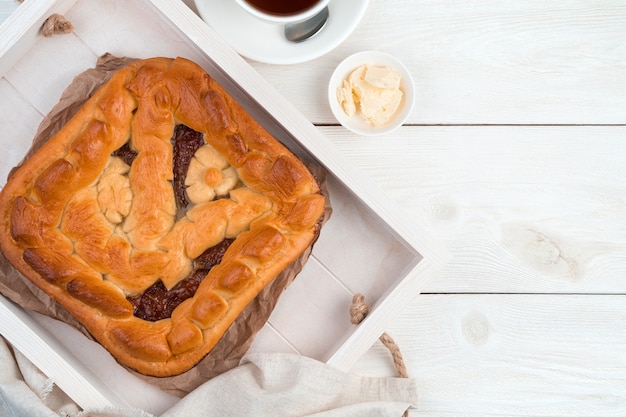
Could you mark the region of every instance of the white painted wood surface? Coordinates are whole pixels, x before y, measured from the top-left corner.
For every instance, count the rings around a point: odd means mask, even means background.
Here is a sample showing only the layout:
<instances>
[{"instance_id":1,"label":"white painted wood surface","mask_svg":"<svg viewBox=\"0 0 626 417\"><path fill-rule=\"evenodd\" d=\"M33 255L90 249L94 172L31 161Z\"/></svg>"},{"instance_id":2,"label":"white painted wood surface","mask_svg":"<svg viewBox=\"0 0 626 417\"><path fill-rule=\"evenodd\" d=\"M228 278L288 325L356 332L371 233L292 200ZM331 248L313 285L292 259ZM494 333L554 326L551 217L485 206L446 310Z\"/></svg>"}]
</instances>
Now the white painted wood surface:
<instances>
[{"instance_id":1,"label":"white painted wood surface","mask_svg":"<svg viewBox=\"0 0 626 417\"><path fill-rule=\"evenodd\" d=\"M355 32L339 48L312 62L282 67L252 62L252 66L324 132L346 156L454 254L446 268L387 330L402 347L410 374L419 380L421 404L410 416L626 416L626 4L622 1L553 1L373 0ZM361 138L336 125L328 108L324 87L335 65L352 52L371 49L385 51L402 59L412 72L417 90L416 106L406 126L383 138ZM358 362L353 371L370 375L394 375L386 349L378 343Z\"/></svg>"},{"instance_id":2,"label":"white painted wood surface","mask_svg":"<svg viewBox=\"0 0 626 417\"><path fill-rule=\"evenodd\" d=\"M620 0L500 1L425 0L415 1L373 0L355 32L341 46L313 62L286 66L249 63L325 134L349 160L454 255L448 265L387 329L403 350L409 373L420 382L420 405L410 416L626 416L626 3ZM418 94L416 106L407 126L383 138L361 138L336 125L326 104L325 85L335 65L348 54L367 49L381 50L399 56L413 73ZM372 375L393 375L387 352L377 343L352 368L354 372ZM2 107L0 119L8 117Z\"/></svg>"}]
</instances>

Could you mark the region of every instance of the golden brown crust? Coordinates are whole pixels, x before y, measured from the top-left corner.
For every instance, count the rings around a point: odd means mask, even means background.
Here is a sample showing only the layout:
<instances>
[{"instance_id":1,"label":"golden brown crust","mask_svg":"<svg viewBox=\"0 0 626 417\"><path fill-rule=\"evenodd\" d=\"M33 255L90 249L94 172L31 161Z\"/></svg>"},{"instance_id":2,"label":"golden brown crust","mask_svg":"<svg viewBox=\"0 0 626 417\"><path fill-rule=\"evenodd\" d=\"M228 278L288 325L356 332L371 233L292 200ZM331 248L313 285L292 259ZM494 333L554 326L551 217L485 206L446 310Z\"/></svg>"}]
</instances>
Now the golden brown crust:
<instances>
[{"instance_id":1,"label":"golden brown crust","mask_svg":"<svg viewBox=\"0 0 626 417\"><path fill-rule=\"evenodd\" d=\"M6 257L22 274L63 305L120 362L146 375L169 376L184 372L204 358L248 303L313 242L326 205L317 183L304 164L258 124L228 93L197 65L185 59L154 58L135 62L119 71L84 104L74 117L15 172L0 194L0 245ZM134 316L128 297L141 293L160 279L169 289L190 274L195 257L226 238L235 238L219 265L212 268L193 295L175 308L170 318L150 322ZM172 188L172 133L179 123L203 134L205 143L190 166L188 185L195 203L180 215ZM137 155L131 166L111 154L129 141ZM212 198L226 192L229 198Z\"/></svg>"}]
</instances>

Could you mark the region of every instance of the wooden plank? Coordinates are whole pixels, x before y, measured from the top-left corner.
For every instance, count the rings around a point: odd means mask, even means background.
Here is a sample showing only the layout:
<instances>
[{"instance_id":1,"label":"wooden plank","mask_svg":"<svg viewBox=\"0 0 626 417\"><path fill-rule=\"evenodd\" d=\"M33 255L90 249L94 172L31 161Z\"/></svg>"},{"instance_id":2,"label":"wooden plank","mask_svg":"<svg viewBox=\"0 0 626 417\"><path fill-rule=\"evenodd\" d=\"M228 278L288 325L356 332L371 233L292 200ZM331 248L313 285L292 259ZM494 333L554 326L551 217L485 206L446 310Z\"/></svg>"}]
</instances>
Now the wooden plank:
<instances>
[{"instance_id":1,"label":"wooden plank","mask_svg":"<svg viewBox=\"0 0 626 417\"><path fill-rule=\"evenodd\" d=\"M72 34L60 36L54 36L47 38L42 38L6 73L5 77L23 96L27 98L40 113L47 114L58 101L66 87L70 84L76 75L94 66L97 57L90 50L79 38Z\"/></svg>"},{"instance_id":2,"label":"wooden plank","mask_svg":"<svg viewBox=\"0 0 626 417\"><path fill-rule=\"evenodd\" d=\"M63 14L77 0L40 0L38 1L31 1L16 8L5 21L0 21L0 59L0 76L4 75L23 55L27 51L41 38L40 29L47 18L54 13L58 13Z\"/></svg>"},{"instance_id":3,"label":"wooden plank","mask_svg":"<svg viewBox=\"0 0 626 417\"><path fill-rule=\"evenodd\" d=\"M369 300L376 301L380 300L385 292L404 278L406 269L416 260L416 255L399 242L389 239L388 232L379 220L375 217L349 193L345 191L335 178L329 177L327 181L332 208L330 219L326 222L314 249L314 255L341 283L350 294L363 293ZM366 245L360 244L367 241Z\"/></svg>"},{"instance_id":4,"label":"wooden plank","mask_svg":"<svg viewBox=\"0 0 626 417\"><path fill-rule=\"evenodd\" d=\"M275 330L302 354L319 360L323 360L332 353L336 341L341 340L352 330L349 319L348 311L350 304L351 294L315 259L311 258L307 263L306 267L292 284L286 289L271 316L269 321Z\"/></svg>"},{"instance_id":5,"label":"wooden plank","mask_svg":"<svg viewBox=\"0 0 626 417\"><path fill-rule=\"evenodd\" d=\"M93 374L89 368L75 358L68 349L34 320L22 309L0 295L0 333L8 342L22 353L39 369L46 375L54 378L54 382L82 408L126 407L127 403L109 386L105 384Z\"/></svg>"},{"instance_id":6,"label":"wooden plank","mask_svg":"<svg viewBox=\"0 0 626 417\"><path fill-rule=\"evenodd\" d=\"M387 330L399 345L406 360L409 376L418 379L420 404L411 416L443 417L452 415L457 417L498 416L575 416L614 417L626 415L626 295L420 295ZM351 368L354 373L373 376L394 375L387 350L379 342Z\"/></svg>"},{"instance_id":7,"label":"wooden plank","mask_svg":"<svg viewBox=\"0 0 626 417\"><path fill-rule=\"evenodd\" d=\"M370 3L363 19L347 40L321 60L291 66L285 71L278 71L271 65L252 63L255 69L311 120L321 124L334 123L328 107L325 89L333 69L343 58L357 51L375 49L397 55L412 72L417 92L416 106L408 123L431 124L538 123L581 124L626 123L626 54L622 53L626 40L626 4L620 0L596 2L584 0L569 0L556 3L539 0L516 2L485 0L480 2L427 0L418 2L407 0L377 0Z\"/></svg>"},{"instance_id":8,"label":"wooden plank","mask_svg":"<svg viewBox=\"0 0 626 417\"><path fill-rule=\"evenodd\" d=\"M173 395L145 382L136 375L127 371L96 341L87 339L80 331L66 324L38 313L29 312L24 321L28 325L34 324L38 335L46 340L54 338L52 346L62 345L58 351L62 358L61 366L65 368L78 364L76 369L64 369L62 374L87 370L82 376L84 387L75 386L75 380L62 387L68 395L76 401L73 396L77 391L83 395L82 400L84 405L95 404L96 399L103 395L111 403L142 410L158 416L173 406L179 401L179 397ZM37 350L32 350L35 360L50 355L45 346L37 346ZM97 396L85 395L94 386L98 388L104 386L105 390L99 392ZM29 330L20 328L12 329L10 336ZM51 364L41 369L50 369ZM49 375L57 376L56 372Z\"/></svg>"},{"instance_id":9,"label":"wooden plank","mask_svg":"<svg viewBox=\"0 0 626 417\"><path fill-rule=\"evenodd\" d=\"M0 2L0 23L4 21L16 10L20 3L21 2L15 1L2 1L4 2Z\"/></svg>"},{"instance_id":10,"label":"wooden plank","mask_svg":"<svg viewBox=\"0 0 626 417\"><path fill-rule=\"evenodd\" d=\"M139 58L147 58L155 56L167 56L171 57L182 56L200 63L206 60L202 53L168 22L166 18L147 1L100 1L96 2L81 0L66 14L69 20L80 23L76 26L74 33L98 56L108 53L118 56L123 56ZM177 1L170 9L177 11L180 7ZM139 30L141 36L136 36ZM99 16L98 20L93 18Z\"/></svg>"},{"instance_id":11,"label":"wooden plank","mask_svg":"<svg viewBox=\"0 0 626 417\"><path fill-rule=\"evenodd\" d=\"M2 153L2 163L0 166L0 187L6 183L7 176L11 169L19 163L30 146L31 141L27 138L32 138L36 131L38 125L43 117L6 79L0 78L0 116L0 126L10 127L11 131L5 133L9 140L3 141Z\"/></svg>"},{"instance_id":12,"label":"wooden plank","mask_svg":"<svg viewBox=\"0 0 626 417\"><path fill-rule=\"evenodd\" d=\"M430 282L425 292L489 292L626 293L626 227L623 220L626 216L626 168L624 164L626 127L490 126L457 127L433 126L407 128L383 138L365 139L348 134L342 128L326 127L321 129L340 150L408 213L413 220L424 224L424 228L454 255L441 278Z\"/></svg>"}]
</instances>

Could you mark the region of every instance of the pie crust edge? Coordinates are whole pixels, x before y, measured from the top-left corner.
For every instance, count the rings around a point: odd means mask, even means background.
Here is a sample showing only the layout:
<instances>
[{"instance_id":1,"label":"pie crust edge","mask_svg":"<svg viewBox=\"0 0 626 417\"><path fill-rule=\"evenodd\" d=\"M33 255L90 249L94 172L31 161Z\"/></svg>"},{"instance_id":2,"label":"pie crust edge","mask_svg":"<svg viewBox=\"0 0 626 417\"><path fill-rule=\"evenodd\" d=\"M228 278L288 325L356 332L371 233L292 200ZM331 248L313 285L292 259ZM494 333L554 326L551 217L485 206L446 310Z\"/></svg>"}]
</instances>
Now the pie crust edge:
<instances>
[{"instance_id":1,"label":"pie crust edge","mask_svg":"<svg viewBox=\"0 0 626 417\"><path fill-rule=\"evenodd\" d=\"M197 65L185 59L154 58L138 61L119 71L89 99L69 122L17 170L0 193L0 245L7 259L26 277L63 306L121 363L145 375L168 376L179 374L191 368L209 352L249 302L316 239L325 207L325 201L314 178L304 164L265 130L217 83ZM82 172L72 181L72 172L87 171L93 161L108 155L127 139L133 125L144 122L158 130L149 119L139 123L129 116L140 104L148 109L144 114L158 113L169 106L172 117L169 129L179 122L205 134L205 141L220 151L238 171L247 186L269 198L272 206L271 212L252 222L249 229L238 236L219 266L212 269L194 295L175 309L171 318L150 322L134 317L119 289L103 279L99 283L75 270L58 268L45 271L46 265L33 268L37 260L46 259L37 249L52 245L62 248L67 242L59 234L59 206L75 188L82 189L88 175ZM245 275L248 279L229 292L220 282L236 280ZM103 136L103 131L110 140L104 150L92 144ZM56 179L43 178L46 171L54 173ZM81 155L88 151L94 155Z\"/></svg>"}]
</instances>

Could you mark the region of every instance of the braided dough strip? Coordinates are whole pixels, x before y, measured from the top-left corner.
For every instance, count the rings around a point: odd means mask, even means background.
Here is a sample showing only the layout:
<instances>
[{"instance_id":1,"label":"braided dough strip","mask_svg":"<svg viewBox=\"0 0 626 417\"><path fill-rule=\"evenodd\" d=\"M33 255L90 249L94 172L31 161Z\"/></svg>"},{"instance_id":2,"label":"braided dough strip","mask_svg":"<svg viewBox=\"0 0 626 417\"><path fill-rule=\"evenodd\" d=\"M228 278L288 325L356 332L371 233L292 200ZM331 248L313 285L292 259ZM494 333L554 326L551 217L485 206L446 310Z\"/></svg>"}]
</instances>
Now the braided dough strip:
<instances>
[{"instance_id":1,"label":"braided dough strip","mask_svg":"<svg viewBox=\"0 0 626 417\"><path fill-rule=\"evenodd\" d=\"M67 124L16 171L0 194L0 246L8 260L25 276L72 313L118 361L148 376L172 376L190 369L208 353L249 302L316 239L326 204L316 181L301 161L267 132L216 82L193 62L183 59L153 58L136 62L115 73L83 106ZM178 123L202 133L206 144L226 159L243 185L230 191L229 197L196 204L180 216L172 189L172 133ZM219 265L212 268L193 295L175 308L170 318L152 322L135 317L127 297L144 291L158 279L169 289L190 273L194 257L226 238L235 238ZM111 154L129 141L138 155L130 167Z\"/></svg>"}]
</instances>

